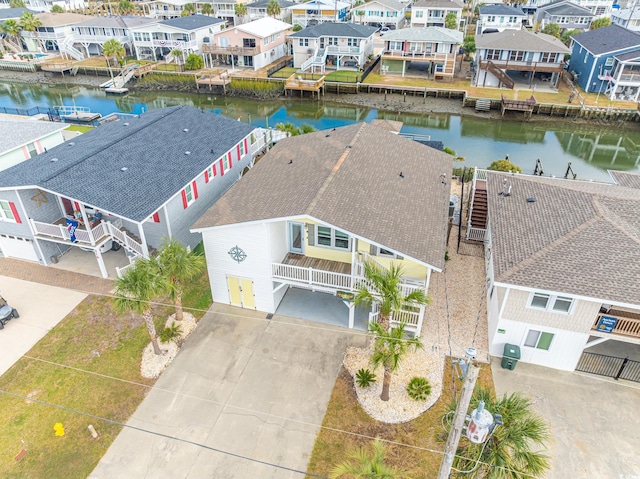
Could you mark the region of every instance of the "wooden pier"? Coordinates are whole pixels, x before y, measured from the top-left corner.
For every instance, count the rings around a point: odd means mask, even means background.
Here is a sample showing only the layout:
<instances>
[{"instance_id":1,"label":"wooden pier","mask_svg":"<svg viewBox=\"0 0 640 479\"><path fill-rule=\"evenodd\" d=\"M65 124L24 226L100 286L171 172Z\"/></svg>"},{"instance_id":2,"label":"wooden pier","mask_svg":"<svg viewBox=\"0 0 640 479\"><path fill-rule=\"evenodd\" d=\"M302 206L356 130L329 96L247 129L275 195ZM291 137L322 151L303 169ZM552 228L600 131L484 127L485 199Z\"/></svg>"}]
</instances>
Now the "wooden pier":
<instances>
[{"instance_id":1,"label":"wooden pier","mask_svg":"<svg viewBox=\"0 0 640 479\"><path fill-rule=\"evenodd\" d=\"M528 100L511 100L504 97L504 95L501 95L501 108L502 116L504 116L505 111L509 110L512 111L520 111L524 112L525 118L530 118L533 112L534 107L536 104L536 98L532 95Z\"/></svg>"},{"instance_id":2,"label":"wooden pier","mask_svg":"<svg viewBox=\"0 0 640 479\"><path fill-rule=\"evenodd\" d=\"M53 72L61 73L63 76L65 72L70 72L76 67L78 62L74 61L68 61L66 62L55 62L41 63L40 67L42 71Z\"/></svg>"},{"instance_id":3,"label":"wooden pier","mask_svg":"<svg viewBox=\"0 0 640 479\"><path fill-rule=\"evenodd\" d=\"M317 92L319 100L321 90L324 94L325 77L324 75L319 78L314 78L314 75L302 73L295 73L285 80L285 96L287 91L287 90L296 91L300 91L301 97L306 90L312 92L312 96Z\"/></svg>"},{"instance_id":4,"label":"wooden pier","mask_svg":"<svg viewBox=\"0 0 640 479\"><path fill-rule=\"evenodd\" d=\"M195 80L197 89L201 86L208 86L208 88L211 92L213 86L222 86L225 93L226 93L226 87L231 81L231 76L226 68L225 70L214 70L202 71L195 76Z\"/></svg>"}]
</instances>

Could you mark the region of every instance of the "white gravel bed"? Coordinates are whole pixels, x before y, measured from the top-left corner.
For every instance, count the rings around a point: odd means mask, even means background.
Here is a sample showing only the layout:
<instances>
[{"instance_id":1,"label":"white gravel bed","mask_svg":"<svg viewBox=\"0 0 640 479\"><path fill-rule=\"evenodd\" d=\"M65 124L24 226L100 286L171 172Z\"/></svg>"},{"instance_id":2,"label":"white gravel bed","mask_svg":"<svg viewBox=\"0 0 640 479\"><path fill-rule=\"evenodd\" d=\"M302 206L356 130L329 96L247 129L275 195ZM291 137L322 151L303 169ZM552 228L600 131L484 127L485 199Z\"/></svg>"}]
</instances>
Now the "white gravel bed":
<instances>
[{"instance_id":1,"label":"white gravel bed","mask_svg":"<svg viewBox=\"0 0 640 479\"><path fill-rule=\"evenodd\" d=\"M378 367L376 371L376 382L366 388L361 388L355 381L355 374L360 368L372 369L369 363L372 352L371 348L360 348L350 347L346 350L343 363L354 379L354 384L359 402L365 411L376 420L387 423L402 423L415 419L431 407L441 395L442 389L442 370L438 352L433 352L429 346L425 344L425 349L407 355L396 372L392 376L390 387L390 401L382 401L380 397L384 372L382 367ZM409 397L406 387L412 378L417 376L427 378L431 386L431 393L426 401L417 401Z\"/></svg>"},{"instance_id":2,"label":"white gravel bed","mask_svg":"<svg viewBox=\"0 0 640 479\"><path fill-rule=\"evenodd\" d=\"M187 312L183 312L183 318L180 322L175 320L175 313L168 317L165 323L165 327L170 327L174 321L180 326L180 340L183 341L190 335L192 331L196 328L197 322L195 318L192 314Z\"/></svg>"},{"instance_id":3,"label":"white gravel bed","mask_svg":"<svg viewBox=\"0 0 640 479\"><path fill-rule=\"evenodd\" d=\"M154 352L152 344L150 343L146 346L143 352L141 364L141 375L146 378L157 378L177 355L179 348L175 342L172 341L168 343L159 343L163 354L157 355Z\"/></svg>"}]
</instances>

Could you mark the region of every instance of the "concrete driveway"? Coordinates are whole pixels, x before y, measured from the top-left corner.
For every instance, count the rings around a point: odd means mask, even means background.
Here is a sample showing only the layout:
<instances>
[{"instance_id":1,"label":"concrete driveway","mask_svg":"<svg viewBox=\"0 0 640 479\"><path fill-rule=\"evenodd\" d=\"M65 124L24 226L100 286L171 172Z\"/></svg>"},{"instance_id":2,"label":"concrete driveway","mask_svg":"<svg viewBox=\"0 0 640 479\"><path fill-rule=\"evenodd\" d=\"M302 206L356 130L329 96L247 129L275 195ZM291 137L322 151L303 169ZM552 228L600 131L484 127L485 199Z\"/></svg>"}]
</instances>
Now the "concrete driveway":
<instances>
[{"instance_id":1,"label":"concrete driveway","mask_svg":"<svg viewBox=\"0 0 640 479\"><path fill-rule=\"evenodd\" d=\"M262 478L304 478L303 474L286 469L305 471L346 347L351 344L362 346L366 343L365 337L346 330L276 315L271 321L265 321L265 314L222 305L214 305L185 343L179 355L163 374L127 424L146 431L124 428L90 477L104 479L117 477L138 478Z\"/></svg>"},{"instance_id":2,"label":"concrete driveway","mask_svg":"<svg viewBox=\"0 0 640 479\"><path fill-rule=\"evenodd\" d=\"M86 294L76 292L71 290L0 276L0 292L9 305L17 310L21 317L10 320L0 332L0 375L4 374L15 362L27 352L85 298Z\"/></svg>"},{"instance_id":3,"label":"concrete driveway","mask_svg":"<svg viewBox=\"0 0 640 479\"><path fill-rule=\"evenodd\" d=\"M550 479L580 478L607 479L640 479L640 431L638 417L638 405L640 401L640 385L622 381L618 382L596 376L560 371L524 363L518 363L514 371L500 369L500 358L493 358L492 365L495 386L498 394L521 391L534 400L534 407L549 423L553 439L549 448L552 468L546 477Z\"/></svg>"}]
</instances>

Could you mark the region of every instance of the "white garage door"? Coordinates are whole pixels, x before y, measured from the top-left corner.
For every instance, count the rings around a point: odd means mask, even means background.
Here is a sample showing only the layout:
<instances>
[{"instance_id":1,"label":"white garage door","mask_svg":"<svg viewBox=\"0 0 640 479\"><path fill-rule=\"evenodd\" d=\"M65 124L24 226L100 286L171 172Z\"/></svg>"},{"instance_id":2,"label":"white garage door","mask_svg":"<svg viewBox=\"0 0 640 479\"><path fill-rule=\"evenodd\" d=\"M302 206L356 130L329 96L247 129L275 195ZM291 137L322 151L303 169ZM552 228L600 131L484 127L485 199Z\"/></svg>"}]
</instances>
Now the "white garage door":
<instances>
[{"instance_id":1,"label":"white garage door","mask_svg":"<svg viewBox=\"0 0 640 479\"><path fill-rule=\"evenodd\" d=\"M5 257L10 257L34 261L39 261L32 241L28 239L5 235L0 235L0 247Z\"/></svg>"}]
</instances>

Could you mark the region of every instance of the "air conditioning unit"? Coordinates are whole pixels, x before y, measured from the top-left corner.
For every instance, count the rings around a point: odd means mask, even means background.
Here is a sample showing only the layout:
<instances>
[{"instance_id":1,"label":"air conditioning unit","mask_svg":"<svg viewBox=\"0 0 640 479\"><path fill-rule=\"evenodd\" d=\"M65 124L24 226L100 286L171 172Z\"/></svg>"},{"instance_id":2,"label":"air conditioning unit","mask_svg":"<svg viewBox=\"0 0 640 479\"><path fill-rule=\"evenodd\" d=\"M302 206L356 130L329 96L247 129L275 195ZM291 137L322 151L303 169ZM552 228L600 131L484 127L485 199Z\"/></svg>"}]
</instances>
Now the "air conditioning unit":
<instances>
[{"instance_id":1,"label":"air conditioning unit","mask_svg":"<svg viewBox=\"0 0 640 479\"><path fill-rule=\"evenodd\" d=\"M307 50L307 54L313 54L313 52L314 50L310 48Z\"/></svg>"}]
</instances>

